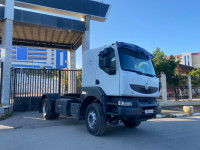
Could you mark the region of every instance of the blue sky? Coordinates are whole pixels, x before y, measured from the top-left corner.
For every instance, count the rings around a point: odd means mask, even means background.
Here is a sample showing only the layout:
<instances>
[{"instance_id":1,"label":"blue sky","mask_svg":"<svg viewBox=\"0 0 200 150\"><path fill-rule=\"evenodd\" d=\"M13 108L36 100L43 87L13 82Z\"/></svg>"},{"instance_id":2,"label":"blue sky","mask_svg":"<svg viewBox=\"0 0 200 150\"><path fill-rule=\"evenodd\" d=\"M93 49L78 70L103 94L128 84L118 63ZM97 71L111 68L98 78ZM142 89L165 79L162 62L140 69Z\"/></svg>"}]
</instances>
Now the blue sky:
<instances>
[{"instance_id":1,"label":"blue sky","mask_svg":"<svg viewBox=\"0 0 200 150\"><path fill-rule=\"evenodd\" d=\"M150 52L154 51L158 46L164 51L166 55L174 55L181 54L184 52L200 52L200 0L105 0L102 2L107 3L112 5L110 13L107 20L103 23L94 21L91 21L91 48L94 48L113 43L116 41L120 41L132 43L140 46L146 49ZM77 52L77 67L80 68L82 63L82 48L80 47Z\"/></svg>"}]
</instances>

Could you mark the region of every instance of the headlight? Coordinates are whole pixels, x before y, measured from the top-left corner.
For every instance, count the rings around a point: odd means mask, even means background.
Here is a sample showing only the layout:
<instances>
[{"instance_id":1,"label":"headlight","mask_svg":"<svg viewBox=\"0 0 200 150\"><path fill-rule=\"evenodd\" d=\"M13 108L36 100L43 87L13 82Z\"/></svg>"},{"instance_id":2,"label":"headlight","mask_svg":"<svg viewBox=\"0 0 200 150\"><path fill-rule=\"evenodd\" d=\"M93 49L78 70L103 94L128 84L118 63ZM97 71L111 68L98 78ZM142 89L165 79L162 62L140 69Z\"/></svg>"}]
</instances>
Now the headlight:
<instances>
[{"instance_id":1,"label":"headlight","mask_svg":"<svg viewBox=\"0 0 200 150\"><path fill-rule=\"evenodd\" d=\"M119 101L118 100L118 105L121 106L133 106L133 103L131 102Z\"/></svg>"}]
</instances>

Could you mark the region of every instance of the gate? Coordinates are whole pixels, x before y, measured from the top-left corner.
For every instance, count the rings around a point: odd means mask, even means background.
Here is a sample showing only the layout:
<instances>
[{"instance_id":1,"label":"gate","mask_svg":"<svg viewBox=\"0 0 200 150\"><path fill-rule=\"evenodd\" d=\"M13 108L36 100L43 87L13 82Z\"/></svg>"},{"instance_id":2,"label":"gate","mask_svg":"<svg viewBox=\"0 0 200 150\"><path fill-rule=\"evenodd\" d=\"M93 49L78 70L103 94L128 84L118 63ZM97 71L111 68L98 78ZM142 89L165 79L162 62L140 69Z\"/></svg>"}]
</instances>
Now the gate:
<instances>
[{"instance_id":1,"label":"gate","mask_svg":"<svg viewBox=\"0 0 200 150\"><path fill-rule=\"evenodd\" d=\"M11 71L11 102L10 102L13 106L13 110L17 111L38 110L41 100L42 95L45 93L59 93L62 97L64 94L73 93L81 93L82 81L82 71L80 70L69 70L47 69L39 69L19 68L12 68ZM75 90L70 90L69 86L70 87L75 87ZM69 81L70 78L70 83Z\"/></svg>"},{"instance_id":2,"label":"gate","mask_svg":"<svg viewBox=\"0 0 200 150\"><path fill-rule=\"evenodd\" d=\"M0 106L2 104L1 99L2 95L1 97L2 93L2 80L3 66L3 62L0 62Z\"/></svg>"}]
</instances>

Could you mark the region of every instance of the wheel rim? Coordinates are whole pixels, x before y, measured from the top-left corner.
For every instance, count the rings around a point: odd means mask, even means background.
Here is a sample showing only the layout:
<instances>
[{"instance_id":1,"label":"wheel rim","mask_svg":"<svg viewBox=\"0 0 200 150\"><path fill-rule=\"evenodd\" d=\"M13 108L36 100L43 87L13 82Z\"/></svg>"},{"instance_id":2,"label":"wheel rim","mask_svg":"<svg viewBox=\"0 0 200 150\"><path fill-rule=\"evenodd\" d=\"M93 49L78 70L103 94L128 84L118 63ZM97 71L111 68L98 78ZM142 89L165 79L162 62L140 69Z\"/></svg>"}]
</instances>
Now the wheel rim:
<instances>
[{"instance_id":1,"label":"wheel rim","mask_svg":"<svg viewBox=\"0 0 200 150\"><path fill-rule=\"evenodd\" d=\"M47 106L46 102L43 106L43 116L46 116L47 112Z\"/></svg>"},{"instance_id":2,"label":"wheel rim","mask_svg":"<svg viewBox=\"0 0 200 150\"><path fill-rule=\"evenodd\" d=\"M97 122L96 113L94 111L90 111L88 115L88 123L89 127L93 129L94 128L95 128Z\"/></svg>"}]
</instances>

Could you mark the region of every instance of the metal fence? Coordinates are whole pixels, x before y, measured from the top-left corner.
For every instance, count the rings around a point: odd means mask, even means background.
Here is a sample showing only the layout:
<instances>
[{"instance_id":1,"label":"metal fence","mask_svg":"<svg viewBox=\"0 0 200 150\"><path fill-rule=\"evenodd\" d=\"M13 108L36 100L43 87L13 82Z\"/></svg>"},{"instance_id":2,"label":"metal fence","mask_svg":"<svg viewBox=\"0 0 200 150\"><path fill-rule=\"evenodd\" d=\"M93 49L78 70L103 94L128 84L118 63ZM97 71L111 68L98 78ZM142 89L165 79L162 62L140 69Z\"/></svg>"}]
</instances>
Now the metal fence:
<instances>
[{"instance_id":1,"label":"metal fence","mask_svg":"<svg viewBox=\"0 0 200 150\"><path fill-rule=\"evenodd\" d=\"M0 62L0 104L2 104L1 100L2 92L2 80L3 66L3 62Z\"/></svg>"},{"instance_id":2,"label":"metal fence","mask_svg":"<svg viewBox=\"0 0 200 150\"><path fill-rule=\"evenodd\" d=\"M199 101L200 97L200 77L191 77L192 92L192 98L194 99L198 99Z\"/></svg>"},{"instance_id":3,"label":"metal fence","mask_svg":"<svg viewBox=\"0 0 200 150\"><path fill-rule=\"evenodd\" d=\"M40 97L45 93L59 93L61 96L65 94L72 93L81 93L82 81L82 71L80 70L69 70L47 69L40 69L18 68L12 68L11 71L11 90L10 94L11 98L11 102L10 103L14 105L14 109L20 109L17 107L24 107L26 106L21 106L24 102L27 106L25 107L33 107L29 105L38 105L39 102L40 104ZM33 104L35 103L32 101L34 101L38 104ZM23 109L27 109L29 108L25 108ZM38 106L33 106L36 107Z\"/></svg>"},{"instance_id":4,"label":"metal fence","mask_svg":"<svg viewBox=\"0 0 200 150\"><path fill-rule=\"evenodd\" d=\"M189 99L188 86L188 80L187 76L174 76L170 77L167 77L167 94L168 100L173 100L177 101L182 100L187 100Z\"/></svg>"}]
</instances>

